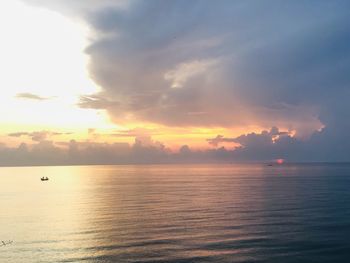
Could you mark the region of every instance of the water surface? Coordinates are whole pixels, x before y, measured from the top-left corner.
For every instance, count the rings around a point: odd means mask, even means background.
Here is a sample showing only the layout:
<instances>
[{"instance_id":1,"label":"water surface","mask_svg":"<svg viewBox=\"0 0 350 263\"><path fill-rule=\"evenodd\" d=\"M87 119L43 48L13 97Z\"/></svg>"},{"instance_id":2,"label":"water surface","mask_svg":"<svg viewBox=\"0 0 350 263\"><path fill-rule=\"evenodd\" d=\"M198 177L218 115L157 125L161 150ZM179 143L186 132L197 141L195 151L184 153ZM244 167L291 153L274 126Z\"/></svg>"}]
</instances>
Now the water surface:
<instances>
[{"instance_id":1,"label":"water surface","mask_svg":"<svg viewBox=\"0 0 350 263\"><path fill-rule=\"evenodd\" d=\"M0 247L0 262L87 262L223 262L348 262L350 255L350 165L333 164L268 166L260 164L239 165L170 165L148 166L101 166L0 168L0 240L14 240L11 245ZM41 176L47 176L51 179L47 182L39 181Z\"/></svg>"}]
</instances>

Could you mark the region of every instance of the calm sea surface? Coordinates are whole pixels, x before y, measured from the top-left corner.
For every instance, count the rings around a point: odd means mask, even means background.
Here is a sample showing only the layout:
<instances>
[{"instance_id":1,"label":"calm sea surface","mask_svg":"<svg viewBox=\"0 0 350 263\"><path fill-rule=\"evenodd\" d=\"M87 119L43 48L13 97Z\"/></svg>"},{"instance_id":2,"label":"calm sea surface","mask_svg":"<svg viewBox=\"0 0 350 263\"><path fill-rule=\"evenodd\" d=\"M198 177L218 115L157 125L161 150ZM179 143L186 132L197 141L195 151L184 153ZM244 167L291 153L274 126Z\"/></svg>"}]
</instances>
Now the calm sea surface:
<instances>
[{"instance_id":1,"label":"calm sea surface","mask_svg":"<svg viewBox=\"0 0 350 263\"><path fill-rule=\"evenodd\" d=\"M271 166L251 164L247 165L197 165L115 166L48 167L18 168L0 168L0 240L13 240L12 244L0 247L0 262L20 263L41 262L234 262L330 262L350 262L350 165L323 164L315 165L291 165ZM40 176L48 176L50 181L40 182Z\"/></svg>"}]
</instances>

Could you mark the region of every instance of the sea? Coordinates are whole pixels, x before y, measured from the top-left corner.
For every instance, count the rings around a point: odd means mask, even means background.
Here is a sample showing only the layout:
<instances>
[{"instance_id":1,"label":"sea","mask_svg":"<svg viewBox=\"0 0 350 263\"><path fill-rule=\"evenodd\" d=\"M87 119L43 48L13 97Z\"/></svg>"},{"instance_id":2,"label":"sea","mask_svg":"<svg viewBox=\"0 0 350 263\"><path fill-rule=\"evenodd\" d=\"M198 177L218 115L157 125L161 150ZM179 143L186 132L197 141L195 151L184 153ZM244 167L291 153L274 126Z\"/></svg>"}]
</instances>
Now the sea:
<instances>
[{"instance_id":1,"label":"sea","mask_svg":"<svg viewBox=\"0 0 350 263\"><path fill-rule=\"evenodd\" d=\"M350 164L319 163L315 164L286 164L269 166L265 164L148 165L34 167L0 167L0 263L79 262L89 263L130 262L265 262L345 263L350 262ZM42 176L48 177L49 181L40 181Z\"/></svg>"}]
</instances>

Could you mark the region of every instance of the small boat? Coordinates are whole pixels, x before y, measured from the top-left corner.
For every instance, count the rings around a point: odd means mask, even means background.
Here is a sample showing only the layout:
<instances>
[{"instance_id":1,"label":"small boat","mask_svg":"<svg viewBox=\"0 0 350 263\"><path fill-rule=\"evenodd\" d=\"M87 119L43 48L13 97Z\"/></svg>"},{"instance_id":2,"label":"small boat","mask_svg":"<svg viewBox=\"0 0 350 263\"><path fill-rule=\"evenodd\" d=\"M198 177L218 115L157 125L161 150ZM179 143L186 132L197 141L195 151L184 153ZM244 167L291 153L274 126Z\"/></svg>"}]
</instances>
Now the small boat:
<instances>
[{"instance_id":1,"label":"small boat","mask_svg":"<svg viewBox=\"0 0 350 263\"><path fill-rule=\"evenodd\" d=\"M48 181L50 179L47 177L41 177L41 181Z\"/></svg>"}]
</instances>

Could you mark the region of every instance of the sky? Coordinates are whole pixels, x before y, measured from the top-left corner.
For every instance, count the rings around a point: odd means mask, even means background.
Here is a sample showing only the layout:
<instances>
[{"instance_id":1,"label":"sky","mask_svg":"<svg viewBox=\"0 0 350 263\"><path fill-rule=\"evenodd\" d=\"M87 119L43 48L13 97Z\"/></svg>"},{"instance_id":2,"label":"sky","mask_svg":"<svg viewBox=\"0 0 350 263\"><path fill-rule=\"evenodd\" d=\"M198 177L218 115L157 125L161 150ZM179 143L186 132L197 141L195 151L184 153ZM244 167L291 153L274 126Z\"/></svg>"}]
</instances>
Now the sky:
<instances>
[{"instance_id":1,"label":"sky","mask_svg":"<svg viewBox=\"0 0 350 263\"><path fill-rule=\"evenodd\" d=\"M279 159L289 162L350 162L349 122L350 112L350 3L345 0L324 1L230 0L213 1L209 0L75 0L13 0L0 2L0 29L2 42L0 48L1 91L0 102L0 165L36 165L195 162L273 161Z\"/></svg>"}]
</instances>

